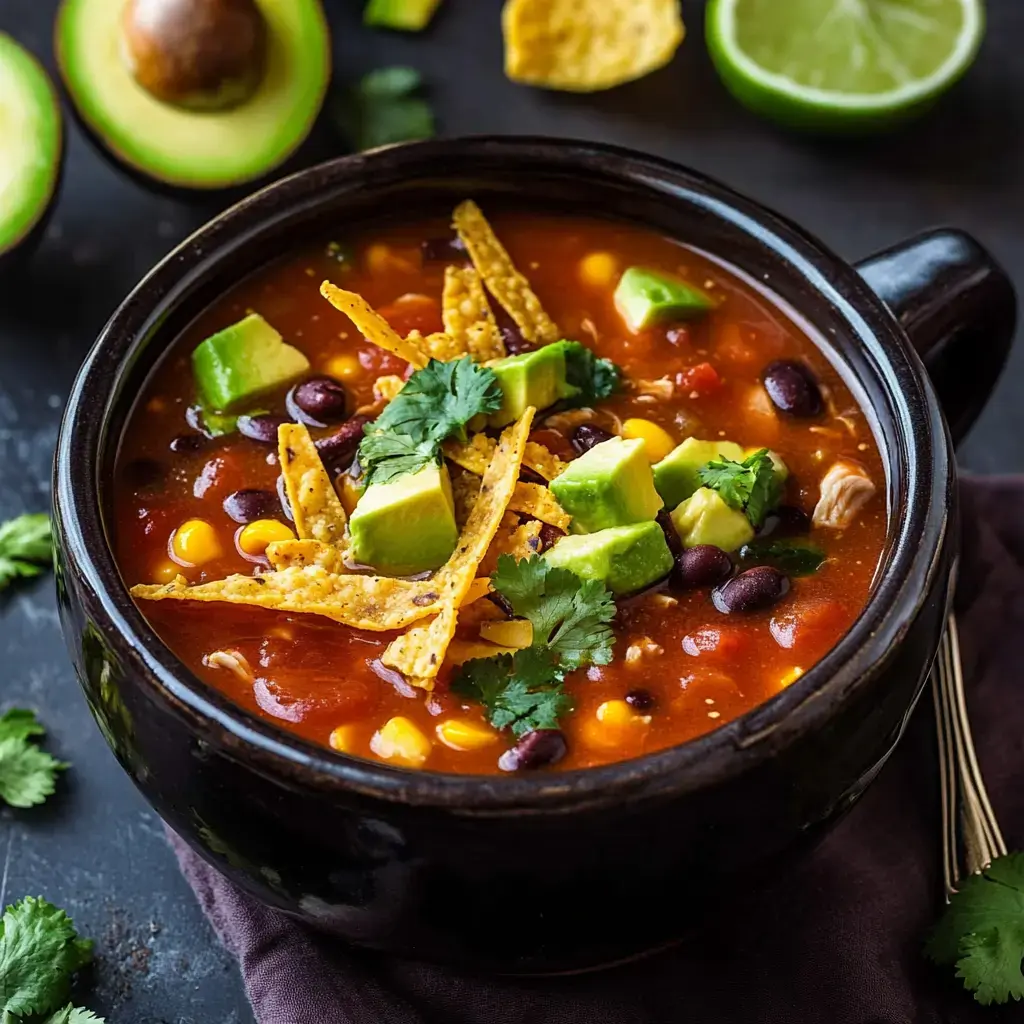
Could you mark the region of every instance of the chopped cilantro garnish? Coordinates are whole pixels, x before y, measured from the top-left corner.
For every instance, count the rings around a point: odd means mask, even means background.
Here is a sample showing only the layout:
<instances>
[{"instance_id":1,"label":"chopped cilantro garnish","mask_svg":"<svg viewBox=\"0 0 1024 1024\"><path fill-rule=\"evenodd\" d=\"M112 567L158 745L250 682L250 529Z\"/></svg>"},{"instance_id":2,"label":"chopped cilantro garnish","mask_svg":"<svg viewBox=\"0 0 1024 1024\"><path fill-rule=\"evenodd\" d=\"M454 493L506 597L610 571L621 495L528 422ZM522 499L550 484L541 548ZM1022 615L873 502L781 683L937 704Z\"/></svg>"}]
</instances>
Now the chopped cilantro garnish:
<instances>
[{"instance_id":1,"label":"chopped cilantro garnish","mask_svg":"<svg viewBox=\"0 0 1024 1024\"><path fill-rule=\"evenodd\" d=\"M752 525L756 527L762 523L765 515L779 500L780 488L773 462L767 449L760 449L739 463L725 458L710 461L699 470L700 479L704 485L717 491L725 502L731 507L746 514Z\"/></svg>"},{"instance_id":2,"label":"chopped cilantro garnish","mask_svg":"<svg viewBox=\"0 0 1024 1024\"><path fill-rule=\"evenodd\" d=\"M979 1003L986 1005L1024 999L1024 975L1021 970L1024 957L1024 853L1014 853L996 859L985 871L964 879L926 945L926 954L938 964L956 964L957 975Z\"/></svg>"},{"instance_id":3,"label":"chopped cilantro garnish","mask_svg":"<svg viewBox=\"0 0 1024 1024\"><path fill-rule=\"evenodd\" d=\"M41 803L54 792L56 773L68 766L57 760L30 741L32 737L39 737L46 733L31 711L20 709L12 709L0 717L0 799L14 807L27 808Z\"/></svg>"},{"instance_id":4,"label":"chopped cilantro garnish","mask_svg":"<svg viewBox=\"0 0 1024 1024\"><path fill-rule=\"evenodd\" d=\"M745 565L771 565L792 577L810 575L817 571L826 560L827 556L820 547L809 542L789 539L766 539L753 541L743 546L739 552L739 561Z\"/></svg>"},{"instance_id":5,"label":"chopped cilantro garnish","mask_svg":"<svg viewBox=\"0 0 1024 1024\"><path fill-rule=\"evenodd\" d=\"M503 554L491 579L494 586L510 604L515 614L528 619L533 624L533 645L511 656L507 654L466 662L452 681L452 691L482 703L492 725L499 729L510 728L517 737L533 730L556 728L561 717L572 709L572 700L563 688L565 673L586 664L606 664L611 661L614 637L609 624L616 611L613 597L601 581L583 580L568 570L552 567L537 555L520 561Z\"/></svg>"},{"instance_id":6,"label":"chopped cilantro garnish","mask_svg":"<svg viewBox=\"0 0 1024 1024\"><path fill-rule=\"evenodd\" d=\"M609 397L619 389L621 372L618 366L610 360L597 357L590 349L578 342L572 341L561 342L564 348L566 364L566 378L568 383L579 389L579 393L561 403L567 407L593 406L596 402Z\"/></svg>"},{"instance_id":7,"label":"chopped cilantro garnish","mask_svg":"<svg viewBox=\"0 0 1024 1024\"><path fill-rule=\"evenodd\" d=\"M366 436L360 445L359 460L368 484L387 482L440 460L440 443L453 435L465 441L467 423L476 416L496 411L502 404L501 388L493 371L474 363L470 356L448 362L431 360L427 366L413 374L399 393L376 420L365 427Z\"/></svg>"},{"instance_id":8,"label":"chopped cilantro garnish","mask_svg":"<svg viewBox=\"0 0 1024 1024\"><path fill-rule=\"evenodd\" d=\"M333 106L334 116L343 133L358 151L399 142L431 137L434 133L434 118L430 105L418 95L423 85L421 72L411 67L395 66L375 70L364 76L359 82L340 93Z\"/></svg>"},{"instance_id":9,"label":"chopped cilantro garnish","mask_svg":"<svg viewBox=\"0 0 1024 1024\"><path fill-rule=\"evenodd\" d=\"M40 575L52 562L52 537L49 516L43 513L21 515L0 525L0 591L17 578L28 578Z\"/></svg>"}]
</instances>

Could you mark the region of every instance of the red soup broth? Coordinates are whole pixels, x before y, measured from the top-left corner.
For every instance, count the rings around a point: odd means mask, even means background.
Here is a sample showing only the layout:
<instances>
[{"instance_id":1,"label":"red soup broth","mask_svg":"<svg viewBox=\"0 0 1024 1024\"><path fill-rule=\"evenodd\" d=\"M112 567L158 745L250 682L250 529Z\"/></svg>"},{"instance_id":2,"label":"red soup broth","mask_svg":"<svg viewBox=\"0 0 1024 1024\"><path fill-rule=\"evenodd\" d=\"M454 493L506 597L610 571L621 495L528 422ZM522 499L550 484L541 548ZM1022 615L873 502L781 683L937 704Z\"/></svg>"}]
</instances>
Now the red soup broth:
<instances>
[{"instance_id":1,"label":"red soup broth","mask_svg":"<svg viewBox=\"0 0 1024 1024\"><path fill-rule=\"evenodd\" d=\"M875 494L844 529L813 527L808 538L828 555L818 572L792 579L789 593L769 610L729 615L716 610L707 588L685 591L665 587L619 601L614 663L577 670L566 681L576 709L562 722L569 750L556 768L581 768L633 757L684 742L723 725L789 686L834 646L865 607L887 534L884 468L867 417L836 370L808 336L769 299L717 261L639 227L574 217L495 215L493 227L563 333L619 364L629 387L600 404L603 425L638 417L663 427L674 440L727 438L747 447L767 446L782 455L790 471L784 501L809 513L815 508L823 475L839 460L853 460L876 485ZM427 242L452 237L445 221L434 220L311 245L251 274L208 309L175 341L144 387L125 431L116 469L115 551L126 584L166 582L179 572L193 583L267 570L264 560L242 554L235 543L239 527L222 508L226 496L243 488L276 492L279 473L275 448L237 434L207 439L190 426L196 392L190 361L192 350L208 336L256 310L309 358L313 372L335 376L349 393L351 409L373 404L376 378L410 372L406 364L372 345L318 294L325 277L364 296L401 334L442 330L440 299L446 264L460 259L459 252ZM317 616L288 614L232 605L139 601L153 629L190 670L248 711L308 740L329 747L333 731L344 726L346 752L372 759L371 738L393 715L410 719L433 744L424 769L489 774L515 738L503 734L479 750L456 750L434 739L438 724L451 718L484 725L482 708L449 692L446 668L431 695L415 690L377 660L395 634L358 631ZM633 264L679 276L710 294L718 303L707 317L630 334L612 299L618 275ZM779 358L800 360L814 371L827 401L822 415L806 420L777 413L760 380L766 365ZM174 531L193 518L211 524L221 554L196 568L176 564L169 555ZM573 458L570 423L538 413L532 436L564 458ZM650 719L611 729L596 716L601 704L628 696ZM213 651L238 651L251 668L251 676L207 658ZM260 400L261 409L285 416L285 388ZM460 615L460 637L476 638L481 611ZM287 524L279 506L272 515Z\"/></svg>"}]
</instances>

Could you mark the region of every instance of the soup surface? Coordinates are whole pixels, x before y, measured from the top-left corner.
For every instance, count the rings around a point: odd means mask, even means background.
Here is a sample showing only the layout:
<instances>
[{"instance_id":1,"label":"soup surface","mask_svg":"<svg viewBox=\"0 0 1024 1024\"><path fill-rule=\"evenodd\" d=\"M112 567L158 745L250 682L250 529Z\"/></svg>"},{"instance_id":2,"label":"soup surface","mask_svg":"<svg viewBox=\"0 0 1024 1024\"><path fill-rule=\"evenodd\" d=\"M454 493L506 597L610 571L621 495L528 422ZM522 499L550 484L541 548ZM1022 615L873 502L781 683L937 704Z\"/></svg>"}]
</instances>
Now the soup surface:
<instances>
[{"instance_id":1,"label":"soup surface","mask_svg":"<svg viewBox=\"0 0 1024 1024\"><path fill-rule=\"evenodd\" d=\"M404 474L398 463L355 456L364 432L388 440L373 424L414 367L372 341L319 294L324 278L367 300L402 339L445 356L441 303L447 267L472 268L466 247L445 220L432 220L312 245L256 272L222 297L175 341L141 393L123 438L116 471L116 556L140 607L158 634L189 669L251 712L326 747L407 767L467 773L594 766L674 745L719 727L790 685L836 643L865 606L887 530L883 468L868 421L839 375L807 336L765 297L725 268L684 246L633 226L598 220L497 212L492 226L541 306L556 328L522 328L503 308L486 262L473 249L497 324L478 332L514 362L496 383L479 360L466 369L503 409L475 415L465 434L483 454L476 474L427 445ZM256 579L282 570L322 581L349 574L411 577L408 601L430 613L395 630L356 628L321 614L199 599L189 588L239 574ZM537 405L520 482L524 497L495 509L500 525L459 609L452 643L424 649L442 656L422 674L402 671L401 633L435 630L446 612L419 583L443 578L457 529L475 530L484 512L473 504L482 471L502 485L494 441L509 449L530 403ZM308 521L290 508L280 460L297 458L278 426L304 420L287 438L315 440L350 522L343 535L315 538ZM240 347L229 337L212 369L193 353L209 338L254 312L264 321L245 358L279 362L275 330L305 358L285 362L281 381L246 391L246 366L225 366ZM616 367L588 364L576 345L543 366L522 364L553 338L573 339ZM315 544L298 560L287 544L297 533ZM392 494L415 478L431 484L413 496ZM581 371L594 393L568 395ZM507 551L490 595L485 580ZM368 601L371 618L388 602Z\"/></svg>"}]
</instances>

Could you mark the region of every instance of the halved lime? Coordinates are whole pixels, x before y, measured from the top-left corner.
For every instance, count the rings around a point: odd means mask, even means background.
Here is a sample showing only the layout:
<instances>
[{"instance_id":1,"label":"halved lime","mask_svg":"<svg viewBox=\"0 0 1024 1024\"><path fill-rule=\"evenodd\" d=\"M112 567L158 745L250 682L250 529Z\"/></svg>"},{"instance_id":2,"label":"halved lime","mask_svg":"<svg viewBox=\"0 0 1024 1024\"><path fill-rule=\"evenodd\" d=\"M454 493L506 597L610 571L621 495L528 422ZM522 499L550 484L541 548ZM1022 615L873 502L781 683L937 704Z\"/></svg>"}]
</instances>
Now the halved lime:
<instances>
[{"instance_id":1,"label":"halved lime","mask_svg":"<svg viewBox=\"0 0 1024 1024\"><path fill-rule=\"evenodd\" d=\"M922 110L961 77L974 59L983 35L985 20L982 0L711 0L706 11L706 34L710 54L725 85L746 107L780 122L809 127L874 127Z\"/></svg>"}]
</instances>

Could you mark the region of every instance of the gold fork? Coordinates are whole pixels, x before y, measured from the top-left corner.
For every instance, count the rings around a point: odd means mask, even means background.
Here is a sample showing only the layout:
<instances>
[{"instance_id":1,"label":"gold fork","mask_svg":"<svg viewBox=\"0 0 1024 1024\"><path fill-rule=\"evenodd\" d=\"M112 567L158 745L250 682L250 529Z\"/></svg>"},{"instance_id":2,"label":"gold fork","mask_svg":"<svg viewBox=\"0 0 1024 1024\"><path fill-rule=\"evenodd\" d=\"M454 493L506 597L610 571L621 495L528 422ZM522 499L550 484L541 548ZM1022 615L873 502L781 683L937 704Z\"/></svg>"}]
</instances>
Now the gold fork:
<instances>
[{"instance_id":1,"label":"gold fork","mask_svg":"<svg viewBox=\"0 0 1024 1024\"><path fill-rule=\"evenodd\" d=\"M943 873L947 900L956 890L962 876L982 871L997 857L1008 852L984 784L977 759L967 711L956 617L950 613L931 675L938 739L942 812L943 850Z\"/></svg>"}]
</instances>

